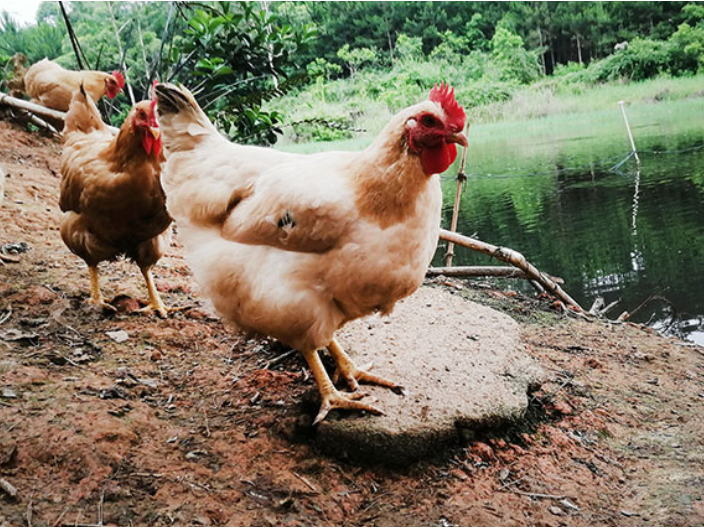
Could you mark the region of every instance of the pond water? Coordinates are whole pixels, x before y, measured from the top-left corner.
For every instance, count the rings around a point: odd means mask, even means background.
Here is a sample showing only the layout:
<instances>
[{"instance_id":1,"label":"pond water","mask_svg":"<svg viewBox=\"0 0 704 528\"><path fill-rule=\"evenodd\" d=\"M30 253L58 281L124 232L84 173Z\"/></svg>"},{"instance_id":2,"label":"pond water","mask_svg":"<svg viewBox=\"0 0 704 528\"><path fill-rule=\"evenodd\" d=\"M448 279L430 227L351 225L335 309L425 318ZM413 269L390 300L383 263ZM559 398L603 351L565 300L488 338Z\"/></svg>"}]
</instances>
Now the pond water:
<instances>
[{"instance_id":1,"label":"pond water","mask_svg":"<svg viewBox=\"0 0 704 528\"><path fill-rule=\"evenodd\" d=\"M640 156L640 169L633 158L613 169L631 152L619 106L597 113L561 116L528 122L477 126L469 131L470 147L465 171L469 177L462 196L458 231L481 240L518 250L541 270L564 279L564 289L588 310L596 296L603 296L607 303L621 298L620 304L609 315L614 317L626 310L632 312L651 296L656 296L633 314L633 319L704 345L704 98L630 107L626 110ZM443 224L449 227L455 192L456 166L443 176L445 206ZM454 265L500 264L489 257L457 247ZM443 262L444 248L440 248L435 259L436 266ZM515 281L518 288L526 287L525 281Z\"/></svg>"}]
</instances>

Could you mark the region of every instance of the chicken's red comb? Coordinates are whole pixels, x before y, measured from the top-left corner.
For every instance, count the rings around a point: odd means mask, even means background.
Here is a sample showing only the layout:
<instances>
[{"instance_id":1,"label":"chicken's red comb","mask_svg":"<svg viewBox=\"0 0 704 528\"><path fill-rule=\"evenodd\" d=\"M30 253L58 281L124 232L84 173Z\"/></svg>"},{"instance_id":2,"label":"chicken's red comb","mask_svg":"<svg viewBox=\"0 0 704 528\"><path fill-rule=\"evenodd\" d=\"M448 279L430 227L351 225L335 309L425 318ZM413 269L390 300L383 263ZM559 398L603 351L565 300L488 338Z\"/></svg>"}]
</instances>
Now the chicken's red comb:
<instances>
[{"instance_id":1,"label":"chicken's red comb","mask_svg":"<svg viewBox=\"0 0 704 528\"><path fill-rule=\"evenodd\" d=\"M464 109L456 101L454 93L454 88L442 81L438 87L437 83L430 93L429 99L434 102L440 104L448 118L449 122L459 128L461 131L464 127L466 116Z\"/></svg>"},{"instance_id":2,"label":"chicken's red comb","mask_svg":"<svg viewBox=\"0 0 704 528\"><path fill-rule=\"evenodd\" d=\"M116 70L112 72L112 74L115 78L120 89L124 89L125 83L124 75L120 72Z\"/></svg>"}]
</instances>

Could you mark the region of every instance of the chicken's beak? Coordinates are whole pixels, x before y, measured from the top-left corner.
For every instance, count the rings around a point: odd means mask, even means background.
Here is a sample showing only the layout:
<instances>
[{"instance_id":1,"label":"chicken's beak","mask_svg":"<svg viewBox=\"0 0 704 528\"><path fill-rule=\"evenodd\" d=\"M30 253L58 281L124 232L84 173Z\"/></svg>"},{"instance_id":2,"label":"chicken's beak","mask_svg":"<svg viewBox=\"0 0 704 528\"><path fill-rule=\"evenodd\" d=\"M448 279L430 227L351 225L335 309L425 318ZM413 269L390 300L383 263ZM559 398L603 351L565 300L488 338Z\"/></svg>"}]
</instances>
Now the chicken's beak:
<instances>
[{"instance_id":1,"label":"chicken's beak","mask_svg":"<svg viewBox=\"0 0 704 528\"><path fill-rule=\"evenodd\" d=\"M149 132L151 133L154 138L155 139L159 139L160 135L160 129L156 127L148 127Z\"/></svg>"},{"instance_id":2,"label":"chicken's beak","mask_svg":"<svg viewBox=\"0 0 704 528\"><path fill-rule=\"evenodd\" d=\"M468 140L466 136L463 132L459 132L450 135L446 137L446 143L456 143L460 145L465 148L469 147L468 146Z\"/></svg>"}]
</instances>

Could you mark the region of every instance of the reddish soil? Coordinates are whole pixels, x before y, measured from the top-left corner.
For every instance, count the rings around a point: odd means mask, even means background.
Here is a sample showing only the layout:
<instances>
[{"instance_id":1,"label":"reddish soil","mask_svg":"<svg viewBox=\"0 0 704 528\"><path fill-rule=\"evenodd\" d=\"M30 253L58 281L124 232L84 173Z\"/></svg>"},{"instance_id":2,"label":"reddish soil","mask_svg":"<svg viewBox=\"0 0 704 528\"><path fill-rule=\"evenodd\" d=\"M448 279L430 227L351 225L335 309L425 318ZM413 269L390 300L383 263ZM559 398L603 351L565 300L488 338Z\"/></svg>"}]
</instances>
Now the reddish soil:
<instances>
[{"instance_id":1,"label":"reddish soil","mask_svg":"<svg viewBox=\"0 0 704 528\"><path fill-rule=\"evenodd\" d=\"M0 162L8 174L5 199L0 209L0 244L26 242L32 248L0 268L0 476L18 489L16 498L0 490L0 525L212 525L700 525L704 523L704 350L632 325L577 321L552 312L549 302L515 297L474 284L455 291L505 311L520 321L527 349L553 377L533 399L525 423L475 439L465 446L402 470L327 458L318 452L310 422L316 404L304 396L315 391L298 354L266 365L288 350L275 343L241 337L205 311L177 243L155 269L166 304L179 309L166 320L132 312L146 295L137 267L125 261L103 266L103 289L108 299L123 294L119 314L108 318L87 308L87 268L64 247L58 232L59 144L6 123L0 123ZM106 334L120 329L129 337L120 344Z\"/></svg>"}]
</instances>

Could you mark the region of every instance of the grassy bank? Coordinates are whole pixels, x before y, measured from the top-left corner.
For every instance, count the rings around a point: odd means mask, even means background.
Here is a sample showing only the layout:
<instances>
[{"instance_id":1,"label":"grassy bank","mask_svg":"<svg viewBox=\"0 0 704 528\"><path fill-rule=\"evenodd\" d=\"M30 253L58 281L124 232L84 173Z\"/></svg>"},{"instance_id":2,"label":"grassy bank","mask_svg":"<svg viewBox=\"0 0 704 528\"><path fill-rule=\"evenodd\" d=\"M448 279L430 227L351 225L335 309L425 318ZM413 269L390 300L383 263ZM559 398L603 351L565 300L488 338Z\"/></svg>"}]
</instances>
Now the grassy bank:
<instances>
[{"instance_id":1,"label":"grassy bank","mask_svg":"<svg viewBox=\"0 0 704 528\"><path fill-rule=\"evenodd\" d=\"M609 129L621 125L617 102L623 100L635 115L651 121L657 117L665 120L672 110L692 106L699 108L699 103L704 97L704 75L690 77L670 78L662 77L639 82L592 85L567 82L560 78L551 78L516 90L510 99L466 109L472 128L472 137L479 138L499 135L509 138L524 134L526 123L538 134L548 134L552 128L574 127L575 121L588 120L592 125L601 123ZM304 152L337 149L355 149L365 147L385 124L393 113L388 104L371 98L361 90L355 90L355 81L346 79L332 82L325 86L313 87L277 102L277 108L286 109L290 122L321 118L365 130L365 132L336 132L342 138L331 141L312 141L310 137L297 136L293 127L287 127L278 148L289 151Z\"/></svg>"}]
</instances>

